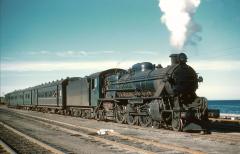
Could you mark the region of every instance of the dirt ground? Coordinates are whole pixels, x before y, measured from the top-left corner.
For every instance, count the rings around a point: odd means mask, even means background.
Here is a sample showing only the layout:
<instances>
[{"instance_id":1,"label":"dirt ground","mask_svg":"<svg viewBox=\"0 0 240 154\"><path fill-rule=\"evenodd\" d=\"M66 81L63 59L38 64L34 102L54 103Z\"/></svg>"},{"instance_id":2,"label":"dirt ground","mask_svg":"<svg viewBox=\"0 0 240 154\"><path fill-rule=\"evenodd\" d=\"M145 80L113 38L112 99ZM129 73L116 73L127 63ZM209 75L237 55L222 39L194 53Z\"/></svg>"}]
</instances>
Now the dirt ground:
<instances>
[{"instance_id":1,"label":"dirt ground","mask_svg":"<svg viewBox=\"0 0 240 154\"><path fill-rule=\"evenodd\" d=\"M98 129L111 129L120 134L125 135L131 136L147 140L153 140L160 143L174 145L202 151L202 152L215 154L218 153L234 154L239 153L240 149L240 132L234 131L221 132L216 130L211 134L207 135L200 135L197 133L186 133L176 132L169 130L158 129L152 128L144 128L136 126L131 126L123 124L119 124L111 122L107 122L92 120L54 114L43 113L32 111L21 110L11 109L11 111L42 117L63 122L76 125L81 126ZM7 108L1 105L0 110L0 121L5 121L11 123L16 127L17 127L21 130L30 134L42 141L49 144L61 149L67 153L68 152L88 154L92 154L96 153L100 154L115 153L127 153L123 150L115 149L107 145L101 144L80 136L74 136L63 132L45 125L22 118L18 118L10 115L3 111L7 109Z\"/></svg>"}]
</instances>

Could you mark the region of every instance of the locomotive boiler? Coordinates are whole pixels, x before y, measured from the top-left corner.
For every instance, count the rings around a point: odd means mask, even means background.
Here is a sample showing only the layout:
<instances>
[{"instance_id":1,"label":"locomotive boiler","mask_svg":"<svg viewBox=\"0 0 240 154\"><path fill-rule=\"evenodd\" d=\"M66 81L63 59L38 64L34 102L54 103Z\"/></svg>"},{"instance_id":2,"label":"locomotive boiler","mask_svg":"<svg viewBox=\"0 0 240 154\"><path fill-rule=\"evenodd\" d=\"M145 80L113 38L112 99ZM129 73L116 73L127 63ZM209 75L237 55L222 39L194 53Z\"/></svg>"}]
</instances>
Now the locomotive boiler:
<instances>
[{"instance_id":1,"label":"locomotive boiler","mask_svg":"<svg viewBox=\"0 0 240 154\"><path fill-rule=\"evenodd\" d=\"M187 56L183 53L175 54L170 55L171 61L171 65L164 68L160 65L156 66L148 62L138 63L134 65L126 72L120 72L114 75L107 77L106 90L106 98L113 99L116 105L115 109L116 121L122 123L126 122L131 125L138 123L143 126L155 125L163 127L170 127L175 130L183 131L192 130L208 130L207 103L206 98L198 97L195 92L198 87L198 82L202 82L202 77L198 77L197 73L193 69L193 68L186 64L187 60Z\"/></svg>"}]
</instances>

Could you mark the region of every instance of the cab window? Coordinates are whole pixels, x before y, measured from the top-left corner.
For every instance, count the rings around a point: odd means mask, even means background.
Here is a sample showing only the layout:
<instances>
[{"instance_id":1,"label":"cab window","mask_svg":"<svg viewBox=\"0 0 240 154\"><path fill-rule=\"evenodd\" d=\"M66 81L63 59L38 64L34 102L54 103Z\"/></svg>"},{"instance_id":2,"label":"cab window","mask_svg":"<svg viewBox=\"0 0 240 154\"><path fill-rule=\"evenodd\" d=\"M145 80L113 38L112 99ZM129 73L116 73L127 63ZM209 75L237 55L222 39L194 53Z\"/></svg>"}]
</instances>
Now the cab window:
<instances>
[{"instance_id":1,"label":"cab window","mask_svg":"<svg viewBox=\"0 0 240 154\"><path fill-rule=\"evenodd\" d=\"M93 79L92 80L92 89L95 89L97 86L97 78Z\"/></svg>"}]
</instances>

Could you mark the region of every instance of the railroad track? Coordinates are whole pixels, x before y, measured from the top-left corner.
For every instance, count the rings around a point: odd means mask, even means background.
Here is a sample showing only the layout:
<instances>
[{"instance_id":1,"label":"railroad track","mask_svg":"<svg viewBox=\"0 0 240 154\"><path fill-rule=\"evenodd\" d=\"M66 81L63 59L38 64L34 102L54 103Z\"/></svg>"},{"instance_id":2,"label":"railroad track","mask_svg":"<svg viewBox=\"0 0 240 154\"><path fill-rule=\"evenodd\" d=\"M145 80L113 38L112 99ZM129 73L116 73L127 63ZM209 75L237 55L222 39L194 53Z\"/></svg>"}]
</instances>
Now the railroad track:
<instances>
[{"instance_id":1,"label":"railroad track","mask_svg":"<svg viewBox=\"0 0 240 154\"><path fill-rule=\"evenodd\" d=\"M219 134L213 133L215 134L201 136L194 134L192 136L205 139L218 141L227 142L232 143L230 144L235 143L240 143L240 137L236 135L236 136L225 134Z\"/></svg>"},{"instance_id":2,"label":"railroad track","mask_svg":"<svg viewBox=\"0 0 240 154\"><path fill-rule=\"evenodd\" d=\"M170 153L174 151L174 153L193 153L200 154L204 152L179 146L180 145L166 144L162 144L157 141L148 139L144 139L136 137L126 135L122 135L117 133L111 133L105 136L97 136L96 133L98 129L96 129L65 123L60 121L52 120L31 115L20 112L16 113L15 110L10 109L9 113L10 112L17 115L22 115L22 118L27 118L30 120L34 120L37 122L53 127L57 129L68 133L74 136L80 136L85 138L93 142L97 142L102 145L107 147L116 149L119 151L123 150L124 153L128 152L139 153ZM239 144L240 139L240 135L234 135L228 136L228 134L213 133L209 135L191 134L193 133L178 132L179 134L193 136L191 137L198 138L223 142L227 142L230 144ZM111 123L111 125L115 125L124 128L128 129L129 128L133 128L141 130L145 130L155 132L168 133L172 133L172 130L154 129L146 128L138 126L122 125Z\"/></svg>"},{"instance_id":3,"label":"railroad track","mask_svg":"<svg viewBox=\"0 0 240 154\"><path fill-rule=\"evenodd\" d=\"M227 143L232 144L239 143L240 140L239 135L234 135L233 137L233 135L217 133L218 134L214 133L209 135L210 134L203 135L197 134L193 134L182 132L178 132L178 134L183 135L189 135L195 138L200 138L206 140L204 139L218 141L222 142L226 142L227 140ZM172 132L171 130L160 129L162 130L157 129L153 129L137 126L124 125L120 125L116 123L115 125L115 123L111 123L111 125L113 125L121 127L126 129L131 128L137 129L140 130L145 130L153 132L169 133L173 133ZM11 108L10 110L12 110Z\"/></svg>"},{"instance_id":4,"label":"railroad track","mask_svg":"<svg viewBox=\"0 0 240 154\"><path fill-rule=\"evenodd\" d=\"M222 133L218 133L214 132L210 134L202 134L204 135L197 133L180 132L176 132L179 134L184 135L190 135L197 138L201 138L210 140L221 141L226 142L224 141L229 141L230 143L235 142L240 143L240 135L235 135L237 134L231 135L227 133L223 134ZM118 125L119 127L126 128L126 129L129 128L133 128L139 130L144 130L154 132L170 133L174 131L171 130L165 129L150 129L150 127L144 127L133 125L124 125L124 124L120 126L117 124L112 123L114 124L112 125ZM240 130L239 131L240 133Z\"/></svg>"},{"instance_id":5,"label":"railroad track","mask_svg":"<svg viewBox=\"0 0 240 154\"><path fill-rule=\"evenodd\" d=\"M136 125L120 124L120 125L117 123L112 123L112 125L113 125L124 128L132 128L140 130L146 130L154 132L167 132L165 133L173 132L172 130L166 129L148 129L151 127L144 127ZM229 127L231 127L230 129L234 128L233 132L234 131L239 131L240 133L240 124L240 120L227 120L228 122L228 124L239 124L239 125L234 125ZM210 118L209 118L211 122L217 122L215 121L220 122L224 122L224 120L222 121L222 119ZM178 132L178 134L188 134L190 133L182 132ZM226 127L227 126L223 127L221 131L226 131ZM228 137L228 135L222 135L227 138L231 138L233 137ZM7 110L15 111L16 110L12 109L7 108ZM234 135L234 138L239 136L240 138L240 135ZM192 136L203 136L199 134L195 135ZM205 136L209 136L209 134L204 134ZM95 120L93 119L88 119L91 120ZM220 127L222 126L217 126ZM102 122L104 122L103 120ZM221 136L220 134L219 136Z\"/></svg>"},{"instance_id":6,"label":"railroad track","mask_svg":"<svg viewBox=\"0 0 240 154\"><path fill-rule=\"evenodd\" d=\"M8 145L1 140L0 141L0 153L3 154L16 154L16 152L11 149Z\"/></svg>"},{"instance_id":7,"label":"railroad track","mask_svg":"<svg viewBox=\"0 0 240 154\"><path fill-rule=\"evenodd\" d=\"M236 143L240 143L240 135L229 135L228 133L224 134L218 133L213 132L212 134L204 134L204 135L197 133L198 134L193 133L183 132L176 132L180 135L189 135L195 138L199 138L204 139L218 141L222 142L226 142L226 141L230 143L231 144ZM120 127L128 129L126 128L134 128L138 130L144 130L154 132L170 133L173 131L169 130L161 129L162 130L156 129L151 129L148 127L135 126L134 124L134 126L130 125L121 125Z\"/></svg>"},{"instance_id":8,"label":"railroad track","mask_svg":"<svg viewBox=\"0 0 240 154\"><path fill-rule=\"evenodd\" d=\"M6 143L14 152L24 154L29 154L33 153L35 154L39 153L43 154L44 153L49 154L51 153L62 154L64 153L60 151L38 140L33 138L28 135L24 134L21 132L6 124L7 123L0 122L0 139Z\"/></svg>"},{"instance_id":9,"label":"railroad track","mask_svg":"<svg viewBox=\"0 0 240 154\"><path fill-rule=\"evenodd\" d=\"M158 141L152 140L148 140L136 137L125 135L124 135L117 133L110 133L107 135L98 136L96 132L98 131L98 129L90 128L71 124L62 122L60 121L52 120L23 113L13 113L23 118L27 118L30 120L35 120L35 121L52 127L56 129L70 134L73 136L80 136L90 140L92 142L98 142L102 144L107 147L107 146L115 148L119 150L123 150L124 153L128 152L137 153L151 154L156 153L181 153L200 154L204 154L204 152L197 150L191 149L186 147L182 147L178 145L168 144L159 143Z\"/></svg>"},{"instance_id":10,"label":"railroad track","mask_svg":"<svg viewBox=\"0 0 240 154\"><path fill-rule=\"evenodd\" d=\"M230 135L227 133L224 134L220 133L213 132L212 134L204 134L204 135L197 133L180 132L176 132L179 134L184 135L188 135L192 136L196 138L200 138L210 140L220 141L223 142L227 141L232 144L233 143L240 143L240 135ZM112 125L118 126L126 129L131 128L137 129L138 130L142 130L154 132L168 133L172 133L173 132L172 130L162 129L152 129L149 127L143 127L135 125L126 125L122 124L120 125L116 123L112 123Z\"/></svg>"}]
</instances>

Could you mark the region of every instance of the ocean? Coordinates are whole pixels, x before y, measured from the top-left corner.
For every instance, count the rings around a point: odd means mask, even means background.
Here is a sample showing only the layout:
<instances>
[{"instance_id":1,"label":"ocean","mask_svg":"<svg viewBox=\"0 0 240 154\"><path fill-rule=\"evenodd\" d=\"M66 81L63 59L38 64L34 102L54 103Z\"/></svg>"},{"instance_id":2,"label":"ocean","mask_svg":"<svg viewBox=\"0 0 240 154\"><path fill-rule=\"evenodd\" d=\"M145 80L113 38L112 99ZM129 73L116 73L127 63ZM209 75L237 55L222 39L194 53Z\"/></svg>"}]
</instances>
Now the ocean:
<instances>
[{"instance_id":1,"label":"ocean","mask_svg":"<svg viewBox=\"0 0 240 154\"><path fill-rule=\"evenodd\" d=\"M211 109L220 109L220 113L225 114L239 114L240 116L240 100L208 100L208 108Z\"/></svg>"}]
</instances>

